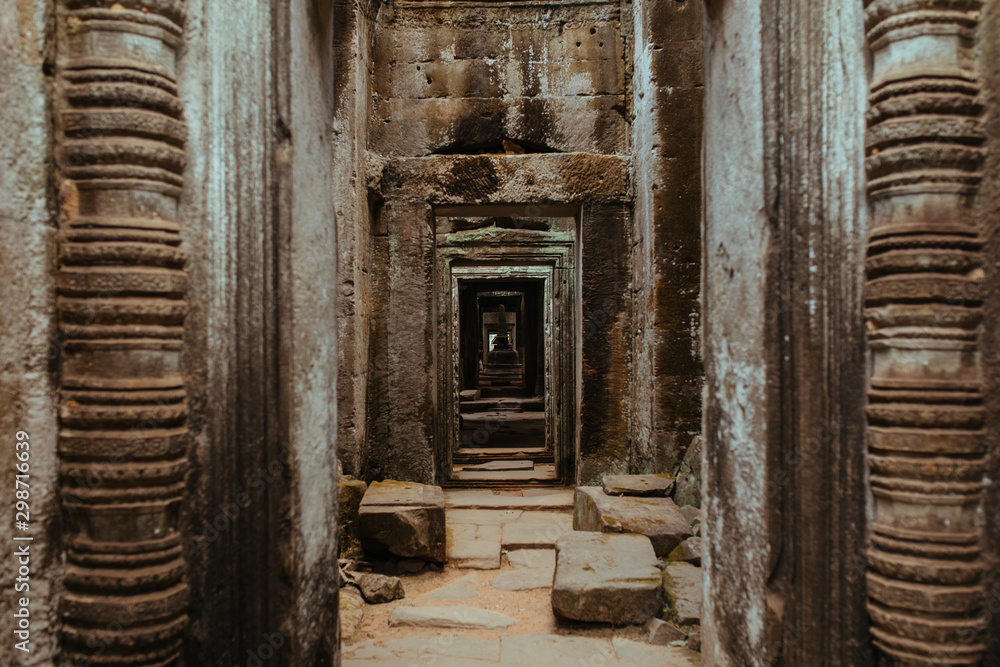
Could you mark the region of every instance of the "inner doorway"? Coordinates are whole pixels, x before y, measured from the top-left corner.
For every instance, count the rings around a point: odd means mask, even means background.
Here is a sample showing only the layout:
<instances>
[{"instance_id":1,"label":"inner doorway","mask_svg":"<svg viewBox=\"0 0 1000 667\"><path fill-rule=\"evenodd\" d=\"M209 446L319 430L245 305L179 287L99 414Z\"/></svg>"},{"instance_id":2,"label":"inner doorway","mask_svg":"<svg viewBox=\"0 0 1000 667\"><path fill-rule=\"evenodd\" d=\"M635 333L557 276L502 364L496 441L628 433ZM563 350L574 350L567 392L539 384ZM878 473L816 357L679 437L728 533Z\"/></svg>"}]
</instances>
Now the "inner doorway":
<instances>
[{"instance_id":1,"label":"inner doorway","mask_svg":"<svg viewBox=\"0 0 1000 667\"><path fill-rule=\"evenodd\" d=\"M551 434L546 432L545 393L545 279L525 280L497 279L458 280L459 304L459 434L452 479L456 481L485 480L557 480Z\"/></svg>"},{"instance_id":2,"label":"inner doorway","mask_svg":"<svg viewBox=\"0 0 1000 667\"><path fill-rule=\"evenodd\" d=\"M577 348L574 301L577 290L576 248L579 208L567 206L518 206L448 206L435 209L438 329L438 407L436 414L440 475L445 484L468 486L555 484L573 479L576 439Z\"/></svg>"}]
</instances>

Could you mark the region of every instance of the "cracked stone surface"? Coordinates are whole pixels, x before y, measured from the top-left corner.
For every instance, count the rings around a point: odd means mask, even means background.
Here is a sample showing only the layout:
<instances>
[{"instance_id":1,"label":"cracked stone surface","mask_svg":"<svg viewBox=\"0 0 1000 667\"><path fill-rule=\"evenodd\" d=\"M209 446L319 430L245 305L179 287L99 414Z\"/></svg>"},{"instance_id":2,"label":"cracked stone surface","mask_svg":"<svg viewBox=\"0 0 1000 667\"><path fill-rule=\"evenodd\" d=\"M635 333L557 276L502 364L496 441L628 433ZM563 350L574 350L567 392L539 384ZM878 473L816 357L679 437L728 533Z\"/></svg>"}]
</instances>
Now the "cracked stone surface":
<instances>
[{"instance_id":1,"label":"cracked stone surface","mask_svg":"<svg viewBox=\"0 0 1000 667\"><path fill-rule=\"evenodd\" d=\"M546 588L552 585L554 570L537 568L535 569L521 569L504 572L491 580L491 585L498 590L510 591Z\"/></svg>"}]
</instances>

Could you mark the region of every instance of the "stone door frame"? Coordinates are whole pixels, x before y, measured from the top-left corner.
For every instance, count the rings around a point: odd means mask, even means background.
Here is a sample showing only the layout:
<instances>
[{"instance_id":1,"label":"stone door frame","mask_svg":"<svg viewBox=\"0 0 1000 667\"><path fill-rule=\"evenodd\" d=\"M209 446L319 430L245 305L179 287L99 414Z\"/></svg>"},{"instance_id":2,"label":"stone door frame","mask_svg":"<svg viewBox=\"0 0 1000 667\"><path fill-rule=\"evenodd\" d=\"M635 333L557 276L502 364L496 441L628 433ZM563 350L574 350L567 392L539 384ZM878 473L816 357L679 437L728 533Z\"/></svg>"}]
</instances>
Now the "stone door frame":
<instances>
[{"instance_id":1,"label":"stone door frame","mask_svg":"<svg viewBox=\"0 0 1000 667\"><path fill-rule=\"evenodd\" d=\"M579 264L576 260L580 221L580 208L571 207L575 222L573 233L509 230L437 235L435 246L436 374L435 446L439 479L446 484L453 470L453 455L458 446L459 389L458 382L460 355L458 335L459 301L459 281L500 279L541 280L543 284L546 446L554 452L558 477L561 482L572 482L578 442L578 408L576 404L580 380ZM453 215L493 215L506 206L435 208L435 218ZM539 207L513 206L511 211L523 217L539 217L523 213Z\"/></svg>"}]
</instances>

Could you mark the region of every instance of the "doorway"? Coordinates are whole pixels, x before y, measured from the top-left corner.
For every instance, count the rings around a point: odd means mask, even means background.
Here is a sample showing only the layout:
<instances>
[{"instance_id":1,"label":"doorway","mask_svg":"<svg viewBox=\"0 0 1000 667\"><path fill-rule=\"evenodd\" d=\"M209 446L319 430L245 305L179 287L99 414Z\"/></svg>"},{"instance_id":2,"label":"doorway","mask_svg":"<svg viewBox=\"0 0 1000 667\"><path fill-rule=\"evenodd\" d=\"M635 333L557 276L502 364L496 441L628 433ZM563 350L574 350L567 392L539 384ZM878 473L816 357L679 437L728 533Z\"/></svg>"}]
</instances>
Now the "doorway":
<instances>
[{"instance_id":1,"label":"doorway","mask_svg":"<svg viewBox=\"0 0 1000 667\"><path fill-rule=\"evenodd\" d=\"M478 486L553 484L572 478L575 424L576 348L573 307L576 284L574 255L577 217L574 210L562 206L558 212L570 215L518 217L505 214L508 207L453 207L436 211L438 290L438 428L441 478L451 485ZM523 214L524 207L510 207Z\"/></svg>"}]
</instances>

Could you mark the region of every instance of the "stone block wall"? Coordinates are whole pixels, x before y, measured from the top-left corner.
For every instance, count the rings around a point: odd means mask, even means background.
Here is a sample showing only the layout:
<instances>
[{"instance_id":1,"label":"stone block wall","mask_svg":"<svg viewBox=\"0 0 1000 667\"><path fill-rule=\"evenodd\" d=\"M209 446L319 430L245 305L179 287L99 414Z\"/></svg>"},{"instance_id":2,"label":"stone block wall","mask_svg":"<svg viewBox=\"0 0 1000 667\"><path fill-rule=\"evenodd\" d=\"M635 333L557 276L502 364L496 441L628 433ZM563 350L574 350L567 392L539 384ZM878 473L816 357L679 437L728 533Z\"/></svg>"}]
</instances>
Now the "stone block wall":
<instances>
[{"instance_id":1,"label":"stone block wall","mask_svg":"<svg viewBox=\"0 0 1000 667\"><path fill-rule=\"evenodd\" d=\"M629 467L632 472L676 472L694 436L701 431L702 376L701 346L701 144L704 89L702 73L701 3L694 0L654 0L634 5L632 17L634 40L631 56L634 109L632 131L634 175L633 262L633 304L634 318L631 440Z\"/></svg>"},{"instance_id":2,"label":"stone block wall","mask_svg":"<svg viewBox=\"0 0 1000 667\"><path fill-rule=\"evenodd\" d=\"M618 4L485 7L481 5L444 7L425 3L400 3L380 14L375 59L375 108L370 147L387 156L475 152L479 147L499 145L503 138L515 139L529 149L541 147L564 152L625 153L628 148L626 49Z\"/></svg>"}]
</instances>

